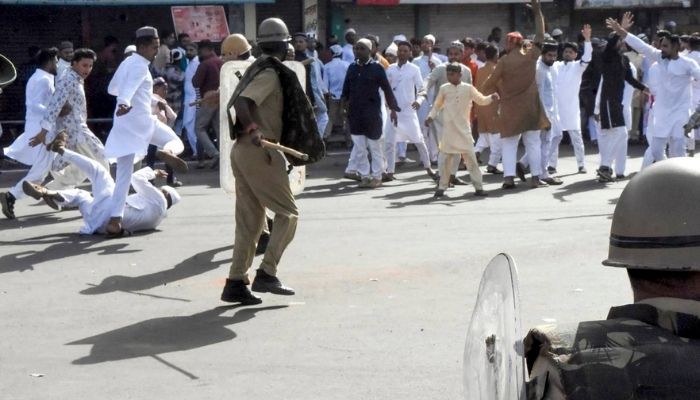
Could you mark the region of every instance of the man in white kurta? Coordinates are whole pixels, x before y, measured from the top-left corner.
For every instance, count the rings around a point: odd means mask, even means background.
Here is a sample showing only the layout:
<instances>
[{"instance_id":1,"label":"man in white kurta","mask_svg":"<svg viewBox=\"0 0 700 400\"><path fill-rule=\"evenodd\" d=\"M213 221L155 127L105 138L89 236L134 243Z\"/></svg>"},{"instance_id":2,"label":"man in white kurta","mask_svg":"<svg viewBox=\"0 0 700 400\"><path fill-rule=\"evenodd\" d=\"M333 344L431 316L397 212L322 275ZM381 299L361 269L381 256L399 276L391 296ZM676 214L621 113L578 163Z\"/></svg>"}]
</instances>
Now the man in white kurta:
<instances>
[{"instance_id":1,"label":"man in white kurta","mask_svg":"<svg viewBox=\"0 0 700 400\"><path fill-rule=\"evenodd\" d=\"M56 150L62 154L63 159L79 168L90 180L92 187L92 193L81 189L67 189L49 193L60 207L77 207L82 215L84 223L79 232L86 235L101 233L106 233L106 226L110 217L111 209L111 204L110 200L114 190L115 184L107 168L92 159L67 149L61 148ZM166 218L168 209L180 200L180 195L172 188L168 186L156 187L149 182L159 176L164 177L168 175L163 171L154 171L149 166L133 173L130 183L136 193L127 197L125 210L122 222L123 229L129 232L141 231L154 229ZM26 190L28 195L38 196L46 193L46 189L38 185L30 185Z\"/></svg>"},{"instance_id":2,"label":"man in white kurta","mask_svg":"<svg viewBox=\"0 0 700 400\"><path fill-rule=\"evenodd\" d=\"M686 155L686 143L683 128L692 112L692 81L700 79L700 67L695 61L680 55L680 42L678 37L666 37L661 40L660 50L645 43L636 36L627 32L622 26L632 26L632 15L626 12L621 25L614 20L608 19L608 26L612 29L632 48L646 57L651 61L656 61L659 75L657 90L655 94L654 110L650 124L653 136L649 142L653 161L659 161L665 159L665 144L669 141L669 157L681 157Z\"/></svg>"},{"instance_id":3,"label":"man in white kurta","mask_svg":"<svg viewBox=\"0 0 700 400\"><path fill-rule=\"evenodd\" d=\"M26 91L26 108L24 133L17 137L10 147L5 150L6 156L31 167L26 176L7 192L0 193L0 203L4 216L10 219L15 219L14 208L15 200L25 197L22 186L24 180L36 183L40 183L45 179L49 172L55 155L46 150L45 146L30 147L30 140L42 129L40 124L55 89L54 81L57 65L56 49L42 49L38 56L40 65L27 82Z\"/></svg>"},{"instance_id":4,"label":"man in white kurta","mask_svg":"<svg viewBox=\"0 0 700 400\"><path fill-rule=\"evenodd\" d=\"M579 94L583 74L592 58L591 29L589 25L585 25L582 32L585 39L583 55L580 60L576 60L578 49L576 43L568 43L564 45L563 60L555 62L554 67L557 72L555 85L556 89L555 98L557 102L559 117L559 129L552 132L552 140L548 157L548 166L555 173L558 164L559 148L563 135L563 131L567 131L573 146L579 173L585 173L585 150L581 130L581 124Z\"/></svg>"},{"instance_id":5,"label":"man in white kurta","mask_svg":"<svg viewBox=\"0 0 700 400\"><path fill-rule=\"evenodd\" d=\"M408 62L411 52L411 46L409 42L401 42L398 46L398 62L391 65L387 71L387 76L398 105L401 111L397 113L397 126L388 127L386 141L387 173L393 175L395 168L396 155L395 151L397 142L409 142L415 145L420 155L420 159L429 176L437 177L431 167L428 151L420 126L417 111L420 106L416 100L416 93L423 87L423 80L418 66Z\"/></svg>"},{"instance_id":6,"label":"man in white kurta","mask_svg":"<svg viewBox=\"0 0 700 400\"><path fill-rule=\"evenodd\" d=\"M460 155L464 157L476 195L485 195L482 182L482 175L477 162L474 150L474 141L471 133L470 116L473 101L480 105L487 105L499 97L498 95L484 96L471 85L460 81L461 75L460 63L455 62L448 65L448 73L450 82L441 86L432 108L426 121L426 126L430 124L437 116L442 111L443 129L439 146L441 153L445 155L445 160L440 171L440 178L435 197L441 197L449 186L450 178L458 171L454 166L454 160L459 159Z\"/></svg>"},{"instance_id":7,"label":"man in white kurta","mask_svg":"<svg viewBox=\"0 0 700 400\"><path fill-rule=\"evenodd\" d=\"M425 81L436 67L442 64L442 60L435 55L432 50L436 40L434 36L429 34L424 37L421 42L421 47L422 53L420 57L415 58L412 62L418 66L421 74L421 78ZM432 127L427 127L421 123L422 132L432 162L438 162L438 136ZM427 97L427 101L421 101L418 110L418 119L423 122L431 109L433 100L440 85L428 90ZM471 74L468 75L471 79Z\"/></svg>"},{"instance_id":8,"label":"man in white kurta","mask_svg":"<svg viewBox=\"0 0 700 400\"><path fill-rule=\"evenodd\" d=\"M180 154L184 149L184 145L171 128L161 122L152 114L151 105L153 80L148 68L158 51L159 43L157 30L152 27L142 27L136 31L136 40L137 52L123 61L119 66L108 88L110 94L117 97L117 106L114 116L114 122L105 146L105 155L110 159L116 159L116 177L114 193L112 197L111 218L106 230L111 235L119 235L123 233L122 218L131 180L134 162L145 155L148 145L152 144L172 154ZM187 171L186 163L174 157L179 163L178 170Z\"/></svg>"}]
</instances>

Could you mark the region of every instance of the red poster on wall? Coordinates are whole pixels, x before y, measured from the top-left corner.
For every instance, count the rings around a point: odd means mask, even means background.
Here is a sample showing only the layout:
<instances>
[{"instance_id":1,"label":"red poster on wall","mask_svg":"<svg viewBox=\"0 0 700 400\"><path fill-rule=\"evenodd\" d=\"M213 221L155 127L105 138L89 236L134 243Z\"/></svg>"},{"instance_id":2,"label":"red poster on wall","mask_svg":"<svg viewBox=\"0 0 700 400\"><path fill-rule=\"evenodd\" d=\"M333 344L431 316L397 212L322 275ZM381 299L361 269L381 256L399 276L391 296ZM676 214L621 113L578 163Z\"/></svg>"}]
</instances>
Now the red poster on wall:
<instances>
[{"instance_id":1,"label":"red poster on wall","mask_svg":"<svg viewBox=\"0 0 700 400\"><path fill-rule=\"evenodd\" d=\"M219 42L229 35L229 29L226 16L225 11L223 6L178 6L170 8L176 33L188 33L193 41L198 42L207 39L215 42Z\"/></svg>"}]
</instances>

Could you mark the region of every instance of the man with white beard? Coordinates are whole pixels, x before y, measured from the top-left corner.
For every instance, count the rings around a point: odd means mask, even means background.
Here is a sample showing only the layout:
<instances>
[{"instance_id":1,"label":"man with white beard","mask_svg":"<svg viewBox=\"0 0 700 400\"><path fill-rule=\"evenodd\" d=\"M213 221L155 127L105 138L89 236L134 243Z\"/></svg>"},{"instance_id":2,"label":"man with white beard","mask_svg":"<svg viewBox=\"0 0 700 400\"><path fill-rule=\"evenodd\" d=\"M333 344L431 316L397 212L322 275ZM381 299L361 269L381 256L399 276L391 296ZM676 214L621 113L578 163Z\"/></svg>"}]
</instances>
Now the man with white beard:
<instances>
[{"instance_id":1,"label":"man with white beard","mask_svg":"<svg viewBox=\"0 0 700 400\"><path fill-rule=\"evenodd\" d=\"M585 40L584 45L584 52L580 60L576 60L579 46L575 43L565 43L563 53L564 61L557 61L554 65L557 71L556 85L557 91L555 95L557 102L559 115L560 129L552 132L553 136L548 155L549 159L548 173L556 173L558 164L559 148L563 135L563 131L567 131L573 146L579 173L586 173L585 164L585 150L581 130L581 117L579 99L579 93L583 74L592 59L591 26L585 24L581 32Z\"/></svg>"},{"instance_id":2,"label":"man with white beard","mask_svg":"<svg viewBox=\"0 0 700 400\"><path fill-rule=\"evenodd\" d=\"M632 48L651 60L656 61L659 75L658 89L655 95L653 118L650 122L653 137L649 140L651 153L653 161L659 161L665 159L665 144L669 141L669 157L681 157L686 155L686 144L683 127L691 113L692 79L700 80L700 67L695 61L680 55L680 39L676 34L661 39L660 50L648 45L634 35L628 33L627 29L633 25L633 15L629 12L625 12L621 24L609 17L606 21L607 26L614 31Z\"/></svg>"}]
</instances>

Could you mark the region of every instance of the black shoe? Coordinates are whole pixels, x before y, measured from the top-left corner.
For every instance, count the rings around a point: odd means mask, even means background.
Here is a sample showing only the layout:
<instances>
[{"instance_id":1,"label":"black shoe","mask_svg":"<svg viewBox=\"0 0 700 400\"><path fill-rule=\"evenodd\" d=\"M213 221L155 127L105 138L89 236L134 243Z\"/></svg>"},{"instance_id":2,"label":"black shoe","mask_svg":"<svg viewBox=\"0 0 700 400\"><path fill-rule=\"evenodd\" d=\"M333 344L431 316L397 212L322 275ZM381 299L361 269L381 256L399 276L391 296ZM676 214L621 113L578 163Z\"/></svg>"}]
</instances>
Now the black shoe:
<instances>
[{"instance_id":1,"label":"black shoe","mask_svg":"<svg viewBox=\"0 0 700 400\"><path fill-rule=\"evenodd\" d=\"M264 232L260 235L256 248L255 253L255 255L260 255L264 254L267 248L269 241L270 237L270 233Z\"/></svg>"},{"instance_id":2,"label":"black shoe","mask_svg":"<svg viewBox=\"0 0 700 400\"><path fill-rule=\"evenodd\" d=\"M488 194L485 190L481 189L477 190L475 190L474 195L474 196L481 197L487 197L488 195Z\"/></svg>"},{"instance_id":3,"label":"black shoe","mask_svg":"<svg viewBox=\"0 0 700 400\"><path fill-rule=\"evenodd\" d=\"M556 168L550 166L546 168L548 169L547 170L549 174L556 174L557 172Z\"/></svg>"},{"instance_id":4,"label":"black shoe","mask_svg":"<svg viewBox=\"0 0 700 400\"><path fill-rule=\"evenodd\" d=\"M516 174L519 179L523 182L527 182L526 176L525 169L524 165L519 162L517 162L516 165Z\"/></svg>"},{"instance_id":5,"label":"black shoe","mask_svg":"<svg viewBox=\"0 0 700 400\"><path fill-rule=\"evenodd\" d=\"M586 168L584 167L579 167L578 169L578 173L581 174L586 174L587 172Z\"/></svg>"},{"instance_id":6,"label":"black shoe","mask_svg":"<svg viewBox=\"0 0 700 400\"><path fill-rule=\"evenodd\" d=\"M503 174L503 171L499 170L498 169L496 166L488 165L485 172L497 175Z\"/></svg>"},{"instance_id":7,"label":"black shoe","mask_svg":"<svg viewBox=\"0 0 700 400\"><path fill-rule=\"evenodd\" d=\"M252 294L245 284L242 280L233 280L227 279L225 286L221 295L221 300L227 302L236 303L240 303L243 305L253 305L262 303L262 299Z\"/></svg>"},{"instance_id":8,"label":"black shoe","mask_svg":"<svg viewBox=\"0 0 700 400\"><path fill-rule=\"evenodd\" d=\"M9 219L15 219L14 206L16 198L9 192L4 192L0 194L0 203L3 215Z\"/></svg>"},{"instance_id":9,"label":"black shoe","mask_svg":"<svg viewBox=\"0 0 700 400\"><path fill-rule=\"evenodd\" d=\"M502 188L507 190L516 188L513 177L506 177L502 185Z\"/></svg>"},{"instance_id":10,"label":"black shoe","mask_svg":"<svg viewBox=\"0 0 700 400\"><path fill-rule=\"evenodd\" d=\"M550 185L562 185L563 183L564 182L560 179L555 177L551 177L543 179L540 180Z\"/></svg>"},{"instance_id":11,"label":"black shoe","mask_svg":"<svg viewBox=\"0 0 700 400\"><path fill-rule=\"evenodd\" d=\"M393 173L383 173L382 176L382 182L390 182L395 180L394 175Z\"/></svg>"},{"instance_id":12,"label":"black shoe","mask_svg":"<svg viewBox=\"0 0 700 400\"><path fill-rule=\"evenodd\" d=\"M597 171L598 181L602 183L610 182L614 182L614 178L612 176L612 171L609 167L601 166Z\"/></svg>"},{"instance_id":13,"label":"black shoe","mask_svg":"<svg viewBox=\"0 0 700 400\"><path fill-rule=\"evenodd\" d=\"M184 186L182 185L184 184L180 181L176 179L172 180L174 181L168 182L167 181L167 185L175 188Z\"/></svg>"},{"instance_id":14,"label":"black shoe","mask_svg":"<svg viewBox=\"0 0 700 400\"><path fill-rule=\"evenodd\" d=\"M433 198L440 198L444 196L445 191L443 190L438 189L434 194Z\"/></svg>"},{"instance_id":15,"label":"black shoe","mask_svg":"<svg viewBox=\"0 0 700 400\"><path fill-rule=\"evenodd\" d=\"M252 291L257 292L264 293L268 292L273 294L282 295L294 295L295 292L293 288L283 286L279 279L276 277L268 274L261 269L258 269L254 280L251 287Z\"/></svg>"},{"instance_id":16,"label":"black shoe","mask_svg":"<svg viewBox=\"0 0 700 400\"><path fill-rule=\"evenodd\" d=\"M623 180L627 177L623 174L617 174L616 177L617 180Z\"/></svg>"}]
</instances>

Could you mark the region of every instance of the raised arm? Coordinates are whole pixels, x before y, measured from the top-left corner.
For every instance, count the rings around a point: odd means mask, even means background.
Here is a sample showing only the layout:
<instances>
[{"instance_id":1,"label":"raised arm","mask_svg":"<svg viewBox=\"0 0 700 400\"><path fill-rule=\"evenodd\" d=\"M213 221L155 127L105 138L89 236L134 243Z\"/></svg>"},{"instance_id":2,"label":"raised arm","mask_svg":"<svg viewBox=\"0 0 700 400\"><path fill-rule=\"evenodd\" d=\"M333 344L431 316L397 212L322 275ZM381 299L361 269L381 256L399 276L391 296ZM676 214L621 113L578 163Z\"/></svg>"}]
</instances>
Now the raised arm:
<instances>
[{"instance_id":1,"label":"raised arm","mask_svg":"<svg viewBox=\"0 0 700 400\"><path fill-rule=\"evenodd\" d=\"M628 32L628 30L634 23L632 13L628 11L623 16L623 17L620 23L616 19L610 18L606 19L606 23L607 27L617 33L617 35L636 51L650 59L652 61L659 61L661 58L661 51L645 43L640 39L634 35Z\"/></svg>"},{"instance_id":2,"label":"raised arm","mask_svg":"<svg viewBox=\"0 0 700 400\"><path fill-rule=\"evenodd\" d=\"M545 39L544 32L545 34L545 22L543 14L541 8L540 0L532 0L531 3L532 9L534 16L536 28L536 33L534 42L537 44L543 43Z\"/></svg>"},{"instance_id":3,"label":"raised arm","mask_svg":"<svg viewBox=\"0 0 700 400\"><path fill-rule=\"evenodd\" d=\"M583 28L581 32L584 38L584 52L580 61L579 62L580 67L581 65L582 70L586 70L585 69L592 59L592 47L591 40L592 30L590 25L586 24Z\"/></svg>"}]
</instances>

